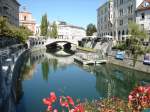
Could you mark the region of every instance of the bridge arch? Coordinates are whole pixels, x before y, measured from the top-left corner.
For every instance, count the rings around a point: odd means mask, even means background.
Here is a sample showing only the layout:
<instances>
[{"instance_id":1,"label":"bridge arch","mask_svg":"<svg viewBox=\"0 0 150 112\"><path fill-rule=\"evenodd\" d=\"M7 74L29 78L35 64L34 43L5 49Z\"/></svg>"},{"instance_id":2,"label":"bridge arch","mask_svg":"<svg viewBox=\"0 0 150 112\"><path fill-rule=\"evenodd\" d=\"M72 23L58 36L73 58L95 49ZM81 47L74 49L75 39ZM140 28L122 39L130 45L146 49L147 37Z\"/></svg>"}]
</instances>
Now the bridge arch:
<instances>
[{"instance_id":1,"label":"bridge arch","mask_svg":"<svg viewBox=\"0 0 150 112\"><path fill-rule=\"evenodd\" d=\"M47 39L45 45L45 46L49 45L53 43L57 43L55 44L60 43L68 43L78 46L78 40L68 39Z\"/></svg>"}]
</instances>

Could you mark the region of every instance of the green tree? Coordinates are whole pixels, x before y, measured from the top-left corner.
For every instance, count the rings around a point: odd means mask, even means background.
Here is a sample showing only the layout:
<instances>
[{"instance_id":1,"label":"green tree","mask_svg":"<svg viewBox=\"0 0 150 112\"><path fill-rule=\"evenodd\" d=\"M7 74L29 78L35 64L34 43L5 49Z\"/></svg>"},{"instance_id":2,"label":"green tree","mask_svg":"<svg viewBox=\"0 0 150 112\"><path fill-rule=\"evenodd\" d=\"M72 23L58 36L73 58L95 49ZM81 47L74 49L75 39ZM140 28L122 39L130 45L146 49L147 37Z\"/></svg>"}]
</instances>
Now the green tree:
<instances>
[{"instance_id":1,"label":"green tree","mask_svg":"<svg viewBox=\"0 0 150 112\"><path fill-rule=\"evenodd\" d=\"M50 27L52 27L50 33L50 37L55 38L59 37L58 36L58 34L56 22L53 22L52 26Z\"/></svg>"},{"instance_id":2,"label":"green tree","mask_svg":"<svg viewBox=\"0 0 150 112\"><path fill-rule=\"evenodd\" d=\"M148 36L145 30L140 27L139 25L134 22L129 22L128 28L129 30L129 36L130 34L129 40L128 38L126 42L127 46L127 51L128 49L130 55L131 53L133 57L133 66L135 66L137 60L139 55L141 55L145 53L145 51L146 51L144 46L143 45L143 40L147 38Z\"/></svg>"},{"instance_id":3,"label":"green tree","mask_svg":"<svg viewBox=\"0 0 150 112\"><path fill-rule=\"evenodd\" d=\"M44 14L42 17L40 29L41 29L41 36L47 36L48 32L48 25L47 14Z\"/></svg>"},{"instance_id":4,"label":"green tree","mask_svg":"<svg viewBox=\"0 0 150 112\"><path fill-rule=\"evenodd\" d=\"M90 24L87 26L86 33L87 36L92 36L93 34L93 33L97 32L96 26L93 24Z\"/></svg>"},{"instance_id":5,"label":"green tree","mask_svg":"<svg viewBox=\"0 0 150 112\"><path fill-rule=\"evenodd\" d=\"M32 35L32 32L27 28L23 26L17 27L13 25L9 24L8 20L6 18L0 17L0 36L4 36L18 39L19 40L24 43L26 43L24 42L28 39L29 35Z\"/></svg>"},{"instance_id":6,"label":"green tree","mask_svg":"<svg viewBox=\"0 0 150 112\"><path fill-rule=\"evenodd\" d=\"M10 26L6 18L2 17L0 17L0 36L10 36L11 34Z\"/></svg>"}]
</instances>

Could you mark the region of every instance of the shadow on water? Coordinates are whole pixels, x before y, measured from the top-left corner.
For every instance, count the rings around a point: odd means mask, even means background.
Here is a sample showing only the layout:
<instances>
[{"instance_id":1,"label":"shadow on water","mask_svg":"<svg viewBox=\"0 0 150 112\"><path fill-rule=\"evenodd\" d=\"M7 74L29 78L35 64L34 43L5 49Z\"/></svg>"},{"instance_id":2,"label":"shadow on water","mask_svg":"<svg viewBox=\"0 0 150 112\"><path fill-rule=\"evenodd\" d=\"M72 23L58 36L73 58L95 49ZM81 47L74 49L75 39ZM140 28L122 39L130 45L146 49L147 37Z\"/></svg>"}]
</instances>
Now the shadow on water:
<instances>
[{"instance_id":1,"label":"shadow on water","mask_svg":"<svg viewBox=\"0 0 150 112\"><path fill-rule=\"evenodd\" d=\"M47 49L46 52L49 53L53 54L54 56L61 57L67 57L75 54L75 51L73 50L71 50L71 44L68 43L68 44L63 45L63 48L55 43L54 43L50 45L47 45Z\"/></svg>"}]
</instances>

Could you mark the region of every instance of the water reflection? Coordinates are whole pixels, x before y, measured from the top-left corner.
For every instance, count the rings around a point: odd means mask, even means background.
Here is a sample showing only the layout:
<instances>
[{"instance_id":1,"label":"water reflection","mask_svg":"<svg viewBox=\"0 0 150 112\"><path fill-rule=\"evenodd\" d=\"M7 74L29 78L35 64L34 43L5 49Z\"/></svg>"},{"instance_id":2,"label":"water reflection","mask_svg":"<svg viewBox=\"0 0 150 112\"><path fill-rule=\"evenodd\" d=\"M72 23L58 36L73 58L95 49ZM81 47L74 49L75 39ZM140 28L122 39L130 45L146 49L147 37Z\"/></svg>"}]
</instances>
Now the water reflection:
<instances>
[{"instance_id":1,"label":"water reflection","mask_svg":"<svg viewBox=\"0 0 150 112\"><path fill-rule=\"evenodd\" d=\"M52 54L47 53L43 50L39 51L33 52L28 53L18 60L13 73L17 77L14 77L13 85L11 90L9 89L6 91L11 91L9 95L5 96L8 98L3 101L3 106L0 106L0 112L16 112L16 106L18 112L25 112L44 111L44 106L42 103L42 98L48 96L50 91L55 91L57 95L69 95L75 98L85 99L86 98L91 99L89 100L96 99L102 97L110 97L115 96L126 99L129 93L135 86L139 85L150 84L150 74L139 72L109 64L96 66L84 66L73 64L73 56L65 57L57 57ZM0 83L4 82L4 79L0 79ZM3 110L9 107L10 110ZM36 104L36 107L32 106Z\"/></svg>"},{"instance_id":2,"label":"water reflection","mask_svg":"<svg viewBox=\"0 0 150 112\"><path fill-rule=\"evenodd\" d=\"M96 76L96 89L102 97L110 97L115 96L126 99L131 90L137 86L141 85L150 84L150 74L148 74L141 72L135 71L125 68L114 65L106 64L107 65L102 65L94 67L92 66L84 66L84 69L88 71Z\"/></svg>"},{"instance_id":3,"label":"water reflection","mask_svg":"<svg viewBox=\"0 0 150 112\"><path fill-rule=\"evenodd\" d=\"M23 63L25 63L23 67L22 66L22 70L21 75L23 80L27 80L32 79L33 75L35 71L36 66L37 64L41 64L41 68L42 72L43 80L48 80L48 76L50 73L51 71L51 73L55 72L58 68L60 68L64 69L67 65L72 64L73 61L72 54L68 60L68 57L59 57L61 56L56 57L55 55L50 53L46 53L46 51L44 50L41 51L31 52L29 56L27 58L29 59L25 62ZM67 59L68 61L65 60Z\"/></svg>"},{"instance_id":4,"label":"water reflection","mask_svg":"<svg viewBox=\"0 0 150 112\"><path fill-rule=\"evenodd\" d=\"M95 86L96 84L96 89L100 96L101 97L109 97L116 96L122 98L127 98L128 95L131 90L135 87L139 85L149 84L150 82L150 75L145 73L135 71L114 65L106 64L107 65L91 66L86 66L76 65L92 74L96 79ZM39 53L32 53L30 56L29 60L31 61L30 64L31 64L29 67L29 62L27 65L26 63L26 68L24 68L24 72L22 73L23 79L24 80L28 79L27 78L31 79L36 67L35 67L37 63L40 64L41 62L41 67L43 79L44 80L48 81L49 79L49 75L52 74L59 69L62 68L62 70L68 66L73 63L73 57L69 57L65 59L56 57L51 54L43 52L42 54L40 50L41 56L39 56Z\"/></svg>"},{"instance_id":5,"label":"water reflection","mask_svg":"<svg viewBox=\"0 0 150 112\"><path fill-rule=\"evenodd\" d=\"M49 63L47 61L43 61L45 62L42 62L42 70L43 76L43 80L48 80L49 67Z\"/></svg>"}]
</instances>

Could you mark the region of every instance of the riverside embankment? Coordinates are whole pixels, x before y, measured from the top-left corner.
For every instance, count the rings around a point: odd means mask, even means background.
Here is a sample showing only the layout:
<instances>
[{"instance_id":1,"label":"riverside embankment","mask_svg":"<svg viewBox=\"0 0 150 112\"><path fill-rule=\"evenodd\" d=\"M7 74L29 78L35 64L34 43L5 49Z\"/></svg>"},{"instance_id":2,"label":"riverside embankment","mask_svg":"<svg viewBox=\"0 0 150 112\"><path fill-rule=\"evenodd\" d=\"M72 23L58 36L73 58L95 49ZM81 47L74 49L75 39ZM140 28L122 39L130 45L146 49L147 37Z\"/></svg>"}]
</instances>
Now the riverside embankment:
<instances>
[{"instance_id":1,"label":"riverside embankment","mask_svg":"<svg viewBox=\"0 0 150 112\"><path fill-rule=\"evenodd\" d=\"M144 55L139 56L136 62L136 64L137 65L133 66L133 60L132 56L129 56L126 54L124 59L123 60L119 60L115 58L116 52L118 51L111 51L108 55L108 57L107 58L109 63L125 67L130 69L134 69L135 70L144 72L149 73L150 73L150 65L147 65L143 64L144 56Z\"/></svg>"}]
</instances>

